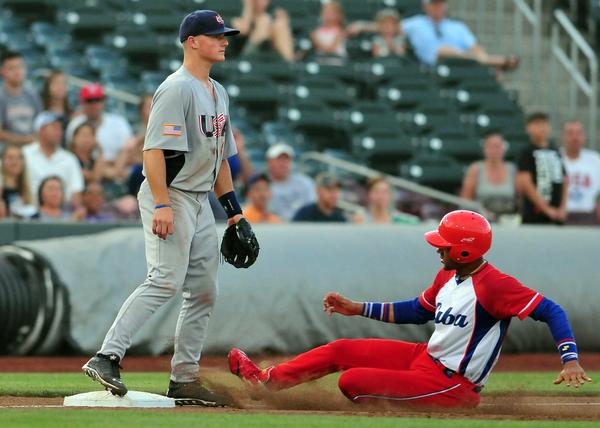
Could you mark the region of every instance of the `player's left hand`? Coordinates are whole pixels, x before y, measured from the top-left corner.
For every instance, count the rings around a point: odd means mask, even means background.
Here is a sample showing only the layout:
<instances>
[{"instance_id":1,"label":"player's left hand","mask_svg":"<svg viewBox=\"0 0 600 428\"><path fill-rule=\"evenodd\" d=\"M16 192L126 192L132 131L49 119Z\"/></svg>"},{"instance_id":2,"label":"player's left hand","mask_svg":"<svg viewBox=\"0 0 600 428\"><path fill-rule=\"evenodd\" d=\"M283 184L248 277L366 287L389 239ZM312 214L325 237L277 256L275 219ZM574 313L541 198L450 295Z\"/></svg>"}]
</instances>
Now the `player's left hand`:
<instances>
[{"instance_id":1,"label":"player's left hand","mask_svg":"<svg viewBox=\"0 0 600 428\"><path fill-rule=\"evenodd\" d=\"M553 383L558 385L564 381L567 386L572 386L576 388L583 385L587 382L591 382L592 380L586 374L583 368L579 364L577 360L573 360L565 363L562 370L557 378Z\"/></svg>"}]
</instances>

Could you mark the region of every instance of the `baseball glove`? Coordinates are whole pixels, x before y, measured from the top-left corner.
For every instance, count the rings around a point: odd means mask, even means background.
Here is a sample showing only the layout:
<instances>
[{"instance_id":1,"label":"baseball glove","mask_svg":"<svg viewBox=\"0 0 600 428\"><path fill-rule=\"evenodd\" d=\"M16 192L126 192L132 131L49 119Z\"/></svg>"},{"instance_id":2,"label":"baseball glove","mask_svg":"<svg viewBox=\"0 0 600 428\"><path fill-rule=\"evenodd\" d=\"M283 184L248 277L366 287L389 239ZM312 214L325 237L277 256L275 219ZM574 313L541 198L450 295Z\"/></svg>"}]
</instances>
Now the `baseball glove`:
<instances>
[{"instance_id":1,"label":"baseball glove","mask_svg":"<svg viewBox=\"0 0 600 428\"><path fill-rule=\"evenodd\" d=\"M259 253L259 244L249 222L243 218L235 224L230 225L225 231L223 237L220 251L225 261L237 268L249 268L256 260Z\"/></svg>"}]
</instances>

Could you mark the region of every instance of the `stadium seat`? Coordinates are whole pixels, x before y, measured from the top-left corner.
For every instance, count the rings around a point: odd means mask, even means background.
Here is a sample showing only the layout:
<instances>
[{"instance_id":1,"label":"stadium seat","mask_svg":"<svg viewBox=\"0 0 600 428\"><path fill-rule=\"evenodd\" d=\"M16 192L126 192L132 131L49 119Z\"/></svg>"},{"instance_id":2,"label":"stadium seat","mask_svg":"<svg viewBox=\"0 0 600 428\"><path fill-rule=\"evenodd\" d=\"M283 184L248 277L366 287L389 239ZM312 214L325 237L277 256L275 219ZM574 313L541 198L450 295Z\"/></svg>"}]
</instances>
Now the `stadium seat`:
<instances>
[{"instance_id":1,"label":"stadium seat","mask_svg":"<svg viewBox=\"0 0 600 428\"><path fill-rule=\"evenodd\" d=\"M67 7L60 9L57 13L57 25L71 33L76 40L81 41L100 41L104 32L113 30L117 26L118 22L113 11L108 8L97 6L88 7L84 6L78 6L71 8Z\"/></svg>"},{"instance_id":2,"label":"stadium seat","mask_svg":"<svg viewBox=\"0 0 600 428\"><path fill-rule=\"evenodd\" d=\"M345 127L340 120L339 113L322 103L312 100L303 101L297 100L293 104L280 108L278 112L279 120L286 122L296 131L304 134L305 138L320 147L325 147L342 148L350 146Z\"/></svg>"},{"instance_id":3,"label":"stadium seat","mask_svg":"<svg viewBox=\"0 0 600 428\"><path fill-rule=\"evenodd\" d=\"M289 93L290 99L310 99L324 103L335 108L341 108L348 107L352 102L356 95L356 91L353 87L345 85L333 79L325 78L319 76L315 77L305 78L300 81L289 86Z\"/></svg>"},{"instance_id":4,"label":"stadium seat","mask_svg":"<svg viewBox=\"0 0 600 428\"><path fill-rule=\"evenodd\" d=\"M351 132L355 133L361 130L367 129L398 133L402 127L396 116L395 112L391 111L388 106L382 103L369 101L355 102L345 113L344 118Z\"/></svg>"},{"instance_id":5,"label":"stadium seat","mask_svg":"<svg viewBox=\"0 0 600 428\"><path fill-rule=\"evenodd\" d=\"M385 129L369 128L364 132L353 137L352 153L356 158L361 160L370 166L388 173L395 174L397 173L399 162L412 156L414 151L413 142L411 138L398 130Z\"/></svg>"},{"instance_id":6,"label":"stadium seat","mask_svg":"<svg viewBox=\"0 0 600 428\"><path fill-rule=\"evenodd\" d=\"M229 95L230 100L249 109L254 115L262 120L270 120L275 117L278 105L281 95L274 88L275 86L273 82L260 76L252 75L243 75L229 82L224 85Z\"/></svg>"},{"instance_id":7,"label":"stadium seat","mask_svg":"<svg viewBox=\"0 0 600 428\"><path fill-rule=\"evenodd\" d=\"M435 153L421 153L401 165L400 172L401 176L421 184L430 186L442 190L454 193L462 182L464 174L464 166L451 157Z\"/></svg>"},{"instance_id":8,"label":"stadium seat","mask_svg":"<svg viewBox=\"0 0 600 428\"><path fill-rule=\"evenodd\" d=\"M39 46L44 47L49 45L58 46L65 48L72 44L72 38L70 34L48 22L38 21L31 24L31 34L35 43Z\"/></svg>"}]
</instances>

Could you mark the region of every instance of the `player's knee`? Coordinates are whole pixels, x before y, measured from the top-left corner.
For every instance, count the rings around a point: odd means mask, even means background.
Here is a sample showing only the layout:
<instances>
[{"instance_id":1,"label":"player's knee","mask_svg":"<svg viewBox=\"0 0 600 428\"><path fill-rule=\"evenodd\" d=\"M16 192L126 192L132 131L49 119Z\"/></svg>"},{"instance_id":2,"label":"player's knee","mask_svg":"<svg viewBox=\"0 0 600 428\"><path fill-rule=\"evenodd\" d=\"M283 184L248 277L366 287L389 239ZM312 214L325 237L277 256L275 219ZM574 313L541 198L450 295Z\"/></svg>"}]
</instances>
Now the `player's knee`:
<instances>
[{"instance_id":1,"label":"player's knee","mask_svg":"<svg viewBox=\"0 0 600 428\"><path fill-rule=\"evenodd\" d=\"M360 375L361 369L357 368L353 368L345 371L340 377L338 381L338 386L341 392L351 401L356 402L360 395Z\"/></svg>"},{"instance_id":2,"label":"player's knee","mask_svg":"<svg viewBox=\"0 0 600 428\"><path fill-rule=\"evenodd\" d=\"M177 294L178 288L173 282L161 280L149 276L146 280L146 284L154 289L156 297L165 300L169 300Z\"/></svg>"}]
</instances>

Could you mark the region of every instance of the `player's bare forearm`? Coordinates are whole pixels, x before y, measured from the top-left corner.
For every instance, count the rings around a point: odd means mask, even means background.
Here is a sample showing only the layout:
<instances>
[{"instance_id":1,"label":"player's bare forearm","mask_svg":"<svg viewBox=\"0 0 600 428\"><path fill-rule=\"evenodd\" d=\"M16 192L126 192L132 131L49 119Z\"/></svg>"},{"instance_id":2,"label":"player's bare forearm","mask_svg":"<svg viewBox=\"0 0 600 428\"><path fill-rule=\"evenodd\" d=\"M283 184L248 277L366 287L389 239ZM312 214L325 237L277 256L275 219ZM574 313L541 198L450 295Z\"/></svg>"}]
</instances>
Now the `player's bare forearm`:
<instances>
[{"instance_id":1,"label":"player's bare forearm","mask_svg":"<svg viewBox=\"0 0 600 428\"><path fill-rule=\"evenodd\" d=\"M143 152L143 160L145 173L156 205L161 204L169 204L169 198L168 189L166 181L166 166L163 149L152 149Z\"/></svg>"},{"instance_id":2,"label":"player's bare forearm","mask_svg":"<svg viewBox=\"0 0 600 428\"><path fill-rule=\"evenodd\" d=\"M233 191L233 183L230 169L228 161L223 159L219 173L215 182L214 190L217 197L219 197L229 192Z\"/></svg>"}]
</instances>

